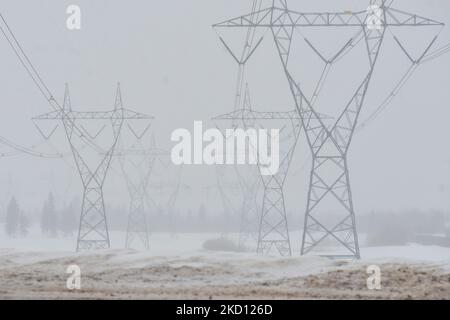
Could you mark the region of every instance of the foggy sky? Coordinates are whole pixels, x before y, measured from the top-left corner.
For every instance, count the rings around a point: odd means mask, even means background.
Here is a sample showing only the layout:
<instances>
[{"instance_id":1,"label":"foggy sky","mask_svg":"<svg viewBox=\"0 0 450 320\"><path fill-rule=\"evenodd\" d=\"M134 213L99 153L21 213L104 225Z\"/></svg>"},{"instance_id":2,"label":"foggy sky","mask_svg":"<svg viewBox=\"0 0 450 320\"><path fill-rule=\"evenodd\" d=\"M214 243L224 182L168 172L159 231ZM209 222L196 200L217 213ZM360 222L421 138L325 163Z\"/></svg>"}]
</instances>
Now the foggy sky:
<instances>
[{"instance_id":1,"label":"foggy sky","mask_svg":"<svg viewBox=\"0 0 450 320\"><path fill-rule=\"evenodd\" d=\"M202 120L212 126L211 117L232 111L237 67L221 44L211 24L250 12L251 0L179 0L171 1L137 0L70 0L2 0L1 10L21 43L57 98L62 99L65 81L70 84L74 108L89 110L112 109L116 82L121 81L125 106L156 117L152 131L156 135L159 147L171 149L170 134L176 128L192 129L194 120ZM356 212L362 214L375 210L438 209L448 211L450 207L450 148L447 142L450 131L450 54L421 67L413 78L378 119L355 136L349 155L351 184ZM3 207L14 194L26 209L40 208L49 191L54 192L60 204L81 193L81 185L71 157L64 161L21 156L0 158L0 203ZM2 115L0 122L0 135L25 146L41 143L42 139L30 120L34 116L51 110L22 68L4 38L0 36L0 87ZM273 40L267 35L260 53L249 65L253 103L262 109L294 109L293 101L273 47ZM187 166L183 170L183 184L191 186L182 190L177 207L182 211L195 210L203 203L211 210L221 205L219 196L208 190L216 181L214 167ZM365 119L383 99L408 64L391 42L385 46L372 86L372 90L360 119ZM288 211L304 215L309 165L309 151L301 137L286 186L286 202ZM450 24L450 2L446 0L397 0L394 7ZM333 0L291 1L306 11L333 9L364 9L367 1L339 1ZM106 203L123 204L129 200L124 182L114 167L106 186ZM65 28L66 9L69 4L78 4L82 11L82 30L70 31ZM67 143L58 143L55 150L47 143L37 150L69 152ZM436 47L450 42L450 30L447 26L441 33ZM407 46L415 48L413 40L417 40L418 50L426 41L418 37L406 36ZM332 92L338 92L346 79L333 79L338 82ZM0 146L1 153L12 151L7 146ZM302 79L308 80L309 72Z\"/></svg>"}]
</instances>

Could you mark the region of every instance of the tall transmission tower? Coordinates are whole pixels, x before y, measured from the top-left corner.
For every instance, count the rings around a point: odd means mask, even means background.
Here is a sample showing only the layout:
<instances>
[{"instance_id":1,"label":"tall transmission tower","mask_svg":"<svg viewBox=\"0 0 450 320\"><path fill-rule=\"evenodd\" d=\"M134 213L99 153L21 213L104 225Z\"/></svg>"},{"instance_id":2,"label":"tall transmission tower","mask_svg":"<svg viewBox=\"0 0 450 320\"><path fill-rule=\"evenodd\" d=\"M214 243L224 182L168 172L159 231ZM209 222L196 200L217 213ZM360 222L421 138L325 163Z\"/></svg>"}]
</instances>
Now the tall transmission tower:
<instances>
[{"instance_id":1,"label":"tall transmission tower","mask_svg":"<svg viewBox=\"0 0 450 320\"><path fill-rule=\"evenodd\" d=\"M124 158L120 159L120 160L124 178L125 178L130 199L128 220L126 234L125 247L128 249L132 248L134 240L139 240L147 251L150 248L149 239L148 227L144 203L145 201L145 194L147 190L148 181L151 173L154 161L153 158L148 159L147 167L139 171L143 173L143 175L139 182L132 181L132 180L125 168Z\"/></svg>"},{"instance_id":2,"label":"tall transmission tower","mask_svg":"<svg viewBox=\"0 0 450 320\"><path fill-rule=\"evenodd\" d=\"M145 204L148 193L149 182L155 162L159 156L166 156L168 152L156 148L156 143L153 135L150 148L146 149L142 141L143 135L137 135L132 131L138 140L137 144L131 149L115 153L118 158L123 176L126 182L127 187L130 199L128 220L125 245L129 249L135 245L135 240L139 240L145 249L149 250L149 235Z\"/></svg>"},{"instance_id":3,"label":"tall transmission tower","mask_svg":"<svg viewBox=\"0 0 450 320\"><path fill-rule=\"evenodd\" d=\"M241 126L245 129L257 127L264 127L261 123L268 120L271 121L275 120L284 122L283 130L280 134L282 137L281 142L284 147L280 152L280 166L278 171L275 175L266 176L261 174L261 178L264 188L262 209L259 219L258 237L257 246L257 253L264 254L269 254L275 251L283 256L292 255L285 204L284 191L284 186L291 162L297 143L301 129L301 121L296 111L284 112L264 112L252 111L248 86L245 91L244 106L242 109L220 116L213 118L216 120L230 120L234 123L241 122ZM245 220L242 225L251 227L251 220L248 225ZM254 153L256 146L250 146ZM250 209L245 206L244 210Z\"/></svg>"},{"instance_id":4,"label":"tall transmission tower","mask_svg":"<svg viewBox=\"0 0 450 320\"><path fill-rule=\"evenodd\" d=\"M114 109L110 111L97 112L91 111L73 111L71 103L68 85L66 86L62 110L53 111L34 118L32 119L36 121L46 121L53 120L62 121L64 128L66 137L69 143L83 186L83 190L81 214L77 242L77 251L93 249L101 249L110 248L110 241L104 199L103 188L114 152L125 120L140 120L149 121L152 117L124 108L122 98L120 84L118 84L116 94ZM92 141L100 135L105 126L94 135L90 134L80 122L105 122L109 123L112 129L112 141L104 152L96 154L101 158L97 163L89 165L88 157L83 152L86 145L86 140L75 132L75 127L80 128L89 135L89 141Z\"/></svg>"},{"instance_id":5,"label":"tall transmission tower","mask_svg":"<svg viewBox=\"0 0 450 320\"><path fill-rule=\"evenodd\" d=\"M259 203L257 201L256 196L260 182L260 178L252 180L248 177L244 177L235 166L233 167L239 180L238 182L227 182L227 174L223 168L216 166L216 184L202 188L207 191L216 190L221 200L224 212L224 222L222 235L228 235L231 230L231 221L230 213L240 218L238 238L238 247L241 252L249 249L248 243L254 242L256 246L257 236L257 217L259 213L258 207ZM231 192L238 193L242 196L242 201L235 205L229 195Z\"/></svg>"},{"instance_id":6,"label":"tall transmission tower","mask_svg":"<svg viewBox=\"0 0 450 320\"><path fill-rule=\"evenodd\" d=\"M153 170L155 174L153 178L155 180L150 183L148 187L154 197L150 197L148 192L145 198L147 205L157 211L165 211L167 214L167 228L171 236L176 237L178 232L177 219L176 215L177 211L175 207L177 203L181 190L188 192L192 189L189 185L182 183L182 172L183 166L177 166L176 171L173 168L170 159L170 152L163 150L157 149L155 160L155 169ZM164 194L164 199L155 200L156 197L161 198ZM176 172L169 177L171 172ZM158 163L160 166L156 167Z\"/></svg>"},{"instance_id":7,"label":"tall transmission tower","mask_svg":"<svg viewBox=\"0 0 450 320\"><path fill-rule=\"evenodd\" d=\"M331 240L344 250L344 254L325 253L327 256L339 258L359 258L360 254L349 175L347 156L361 110L363 106L385 36L386 30L393 27L418 27L443 26L442 23L414 14L392 8L392 1L388 6L386 0L369 0L369 8L377 12L376 16L368 10L338 12L306 13L290 10L286 0L271 0L269 6L263 9L214 25L215 28L265 28L271 31L298 113L301 118L306 136L312 155L312 165L305 218L301 254L307 254L320 249L319 245L324 244L326 240ZM324 62L326 69L359 43L363 43L369 62L365 75L342 112L332 123L326 123L318 113L314 105L317 93L311 98L306 95L301 82L295 77L289 60L294 38L295 31L304 28L359 28L360 32L353 38L331 59L326 59L305 39ZM327 216L323 214L324 204L330 199L336 200L341 207L340 216L330 224ZM436 36L419 59L424 58L437 38Z\"/></svg>"},{"instance_id":8,"label":"tall transmission tower","mask_svg":"<svg viewBox=\"0 0 450 320\"><path fill-rule=\"evenodd\" d=\"M236 183L229 183L225 181L226 173L217 166L215 167L216 173L216 183L212 185L206 186L202 188L206 194L206 198L210 198L210 192L215 191L220 198L222 205L223 212L222 213L223 222L221 222L222 230L222 236L228 236L231 231L231 222L232 224L231 216L238 214L238 211L232 200L229 196L229 191L235 191L239 192L240 185Z\"/></svg>"},{"instance_id":9,"label":"tall transmission tower","mask_svg":"<svg viewBox=\"0 0 450 320\"><path fill-rule=\"evenodd\" d=\"M258 240L258 231L260 210L257 198L261 180L257 169L253 170L246 169L245 176L236 165L234 169L239 183L241 187L242 197L242 201L240 211L240 221L238 241L238 247L240 251L245 251L257 246ZM236 62L238 67L234 106L234 112L244 109L250 109L250 98L248 90L248 85L246 81L246 67L248 62L256 50L262 42L262 38L257 39L255 29L248 28L245 33L245 38L241 48L231 48L223 38L219 35L220 40ZM233 128L242 125L243 119L232 119ZM251 11L253 12L257 11L259 0L253 0ZM251 119L246 119L246 126L255 124L251 123Z\"/></svg>"},{"instance_id":10,"label":"tall transmission tower","mask_svg":"<svg viewBox=\"0 0 450 320\"><path fill-rule=\"evenodd\" d=\"M233 166L239 183L241 187L242 197L242 201L240 211L240 222L238 244L238 248L242 251L248 250L256 246L258 242L258 233L260 209L258 201L258 192L260 188L261 182L260 176L257 168L245 168L245 175L239 167ZM246 75L246 70L247 64L255 52L262 42L263 38L257 35L254 28L246 28L245 33L244 40L238 48L231 48L224 39L219 35L221 41L238 66L234 106L234 112L245 109L247 110L251 109L251 104ZM251 13L260 10L260 0L253 0L251 9ZM243 119L232 119L232 127L238 127L242 125ZM251 119L246 119L245 126L255 126ZM256 15L252 18L256 20L258 16Z\"/></svg>"},{"instance_id":11,"label":"tall transmission tower","mask_svg":"<svg viewBox=\"0 0 450 320\"><path fill-rule=\"evenodd\" d=\"M124 120L138 118L146 119L148 117L123 108L119 85L117 89L115 107L113 111L105 112L74 112L71 107L70 97L67 84L63 104L58 103L47 85L33 64L2 14L0 12L0 30L28 75L49 105L54 111L38 117L32 120L60 120L63 124L65 133L71 147L71 151L78 169L84 188L80 222L77 244L77 251L95 248L109 248L110 244L108 228L106 220L105 207L103 197L103 186L111 160ZM87 130L78 124L79 120L108 120L112 127L114 139L109 149L105 151L96 144L94 140L101 133L102 129L95 136L91 136ZM81 152L85 147L89 148L102 156L102 160L95 166L95 170L91 170ZM51 158L64 158L62 154L49 155L36 152L31 148L25 148L6 140L2 142L21 152L35 156ZM76 140L84 146L78 147L74 144ZM44 133L39 129L40 134Z\"/></svg>"},{"instance_id":12,"label":"tall transmission tower","mask_svg":"<svg viewBox=\"0 0 450 320\"><path fill-rule=\"evenodd\" d=\"M180 169L178 176L178 178L173 191L170 195L170 196L167 203L167 210L169 222L169 233L170 231L172 237L177 237L178 235L177 220L175 208L179 196L181 185L182 170Z\"/></svg>"},{"instance_id":13,"label":"tall transmission tower","mask_svg":"<svg viewBox=\"0 0 450 320\"><path fill-rule=\"evenodd\" d=\"M258 229L260 212L260 204L258 201L258 192L260 188L260 178L252 173L248 176L243 176L235 165L235 170L241 187L242 197L242 202L240 210L241 216L238 244L239 250L244 251L258 243Z\"/></svg>"}]
</instances>

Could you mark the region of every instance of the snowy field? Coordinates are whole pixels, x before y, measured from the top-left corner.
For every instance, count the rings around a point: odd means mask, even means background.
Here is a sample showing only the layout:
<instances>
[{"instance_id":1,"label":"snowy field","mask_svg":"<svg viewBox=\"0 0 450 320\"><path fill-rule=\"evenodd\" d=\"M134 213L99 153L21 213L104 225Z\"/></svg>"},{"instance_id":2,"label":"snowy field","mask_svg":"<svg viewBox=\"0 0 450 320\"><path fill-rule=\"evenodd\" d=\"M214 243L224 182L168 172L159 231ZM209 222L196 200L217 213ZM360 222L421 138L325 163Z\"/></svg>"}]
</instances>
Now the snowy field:
<instances>
[{"instance_id":1,"label":"snowy field","mask_svg":"<svg viewBox=\"0 0 450 320\"><path fill-rule=\"evenodd\" d=\"M112 250L74 254L75 237L49 239L41 236L36 232L27 238L10 239L0 234L0 299L20 298L69 299L75 298L92 299L132 299L326 299L370 299L391 298L412 299L425 298L450 299L450 248L414 245L394 247L363 247L361 261L337 261L314 256L299 257L298 248L294 247L295 254L293 258L263 257L252 253L209 251L202 248L205 240L219 238L219 234L180 234L175 237L168 234L152 234L150 251L123 250L124 232L111 232ZM74 263L81 268L81 290L70 291L66 287L66 268ZM368 290L366 267L370 265L378 265L381 269L381 290Z\"/></svg>"}]
</instances>

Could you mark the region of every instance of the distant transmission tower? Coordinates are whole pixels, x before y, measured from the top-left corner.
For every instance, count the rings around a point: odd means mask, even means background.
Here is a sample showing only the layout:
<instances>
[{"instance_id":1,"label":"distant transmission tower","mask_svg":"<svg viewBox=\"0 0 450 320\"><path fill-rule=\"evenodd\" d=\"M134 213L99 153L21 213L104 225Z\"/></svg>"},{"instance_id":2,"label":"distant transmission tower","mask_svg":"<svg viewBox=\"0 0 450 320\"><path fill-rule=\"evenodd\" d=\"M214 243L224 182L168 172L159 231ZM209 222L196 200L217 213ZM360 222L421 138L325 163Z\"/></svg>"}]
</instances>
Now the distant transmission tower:
<instances>
[{"instance_id":1,"label":"distant transmission tower","mask_svg":"<svg viewBox=\"0 0 450 320\"><path fill-rule=\"evenodd\" d=\"M142 178L138 183L132 181L124 168L125 164L120 159L124 178L126 180L128 192L130 197L129 212L126 234L125 248L129 249L133 247L133 243L136 239L140 240L146 250L150 248L149 241L149 236L144 201L145 203L145 194L147 190L148 181L152 170L154 159L149 159L147 166L146 171L140 171L143 173Z\"/></svg>"},{"instance_id":2,"label":"distant transmission tower","mask_svg":"<svg viewBox=\"0 0 450 320\"><path fill-rule=\"evenodd\" d=\"M392 8L385 0L369 0L369 10L355 12L347 11L343 12L305 13L289 10L286 0L271 0L268 7L215 25L214 28L264 28L270 30L274 39L278 54L281 60L298 113L301 117L313 158L303 236L301 253L306 254L318 249L319 244L323 244L326 239L331 239L345 250L345 254L326 254L327 256L341 258L359 258L360 254L355 219L355 215L350 187L347 155L364 102L384 38L387 29L391 27L418 27L443 26L442 23ZM314 93L312 98L306 96L299 81L293 76L292 67L289 61L295 29L329 27L333 28L358 27L361 31L353 38L331 59L325 59L307 39L302 37L325 64L325 71L342 56L360 43L364 44L368 59L368 69L362 81L341 113L333 123L325 123L324 119L318 114L313 104L319 92ZM324 205L330 199L337 200L343 211L339 212L341 216L331 224L327 223L329 217L323 215ZM437 37L437 35L418 60L413 60L396 38L398 43L413 64L420 63L430 49Z\"/></svg>"},{"instance_id":3,"label":"distant transmission tower","mask_svg":"<svg viewBox=\"0 0 450 320\"><path fill-rule=\"evenodd\" d=\"M154 137L152 135L152 144L150 148L146 149L142 141L143 134L139 136L135 135L138 139L137 146L132 149L123 151L116 153L118 158L124 179L125 179L130 199L128 220L125 246L129 249L133 247L135 240L140 240L145 249L149 250L149 235L145 204L148 193L148 187L150 178L155 162L160 155L166 155L165 151L157 149Z\"/></svg>"},{"instance_id":4,"label":"distant transmission tower","mask_svg":"<svg viewBox=\"0 0 450 320\"><path fill-rule=\"evenodd\" d=\"M234 168L242 191L242 204L240 210L240 225L238 243L239 249L243 251L253 247L255 242L257 249L259 245L260 211L257 197L261 179L257 169L253 171L246 170L248 174L244 176L236 165ZM238 113L241 111L251 111L251 104L248 86L246 82L246 67L247 63L263 40L262 38L256 41L255 29L247 28L242 48L231 48L223 38L219 36L220 40L238 65L237 80L234 107L234 111ZM251 117L247 118L231 117L233 127L251 127L255 126L255 120ZM258 4L260 0L254 0L251 9L253 13L259 10ZM241 50L239 55L236 50ZM258 19L255 15L252 19Z\"/></svg>"},{"instance_id":5,"label":"distant transmission tower","mask_svg":"<svg viewBox=\"0 0 450 320\"><path fill-rule=\"evenodd\" d=\"M175 207L179 196L181 185L181 174L182 176L181 169L180 169L177 182L176 183L175 187L168 200L167 205L168 214L169 222L169 231L172 237L177 237L178 235L177 219L176 214Z\"/></svg>"},{"instance_id":6,"label":"distant transmission tower","mask_svg":"<svg viewBox=\"0 0 450 320\"><path fill-rule=\"evenodd\" d=\"M110 111L99 112L89 111L73 111L72 108L68 86L66 85L63 108L60 110L44 114L33 119L34 120L55 120L62 121L69 144L84 188L80 222L77 243L77 251L93 249L101 249L110 248L110 241L104 201L103 188L115 149L124 121L133 119L149 121L151 118L146 115L134 112L123 107L120 83L117 88L114 109ZM109 122L111 126L113 135L112 143L107 147L106 151L99 154L101 158L99 162L93 166L89 166L87 157L83 153L84 148L88 145L84 138L86 134L91 142L98 137L105 127L94 135L89 133L80 122L84 121ZM74 127L84 131L82 135L77 134Z\"/></svg>"},{"instance_id":7,"label":"distant transmission tower","mask_svg":"<svg viewBox=\"0 0 450 320\"><path fill-rule=\"evenodd\" d=\"M202 187L205 192L206 190L206 197L209 198L212 190L216 191L221 200L222 204L223 214L222 216L223 220L221 227L221 236L228 236L231 230L231 217L239 212L238 211L229 196L229 191L234 191L239 190L240 186L236 183L227 183L225 180L226 175L225 172L221 171L217 165L216 168L216 183L212 185Z\"/></svg>"},{"instance_id":8,"label":"distant transmission tower","mask_svg":"<svg viewBox=\"0 0 450 320\"><path fill-rule=\"evenodd\" d=\"M258 176L253 177L253 174L245 177L240 173L239 169L235 167L236 174L238 177L243 198L240 210L241 216L238 245L239 250L243 251L249 249L249 244L254 243L257 245L258 239L258 234L259 218L261 210L260 205L258 202L258 192L260 188L260 177Z\"/></svg>"},{"instance_id":9,"label":"distant transmission tower","mask_svg":"<svg viewBox=\"0 0 450 320\"><path fill-rule=\"evenodd\" d=\"M269 254L275 251L283 256L292 255L292 250L290 241L283 188L291 162L297 143L301 129L301 121L296 111L284 112L261 112L253 111L251 105L249 92L247 87L245 91L244 106L242 109L220 116L213 118L216 120L232 120L234 124L240 121L243 129L263 127L260 122L270 120L276 120L288 123L280 133L281 139L280 143L284 145L284 150L280 150L280 166L278 172L274 175L267 176L261 175L264 188L262 211L259 220L257 252L261 254ZM247 226L245 220L242 226ZM254 149L257 146L250 146Z\"/></svg>"},{"instance_id":10,"label":"distant transmission tower","mask_svg":"<svg viewBox=\"0 0 450 320\"><path fill-rule=\"evenodd\" d=\"M114 110L103 112L77 112L72 110L68 88L66 84L63 106L57 102L54 96L33 64L2 14L0 12L0 30L28 75L49 105L54 111L35 118L32 120L58 120L62 122L71 148L72 153L84 187L83 200L77 244L77 250L110 248L110 242L103 196L103 187L118 138L125 120L129 119L148 120L148 116L123 108L120 87L118 85ZM102 132L104 127L93 137L79 122L83 120L90 121L109 121L112 128L114 140L106 151L95 143L96 137ZM2 142L22 152L35 156L53 158L62 158L63 154L48 155L35 152L32 148L25 148L12 143L3 138ZM102 160L91 170L81 152L87 147L97 154L102 156ZM75 142L79 142L82 146L76 146ZM40 134L44 133L39 129Z\"/></svg>"},{"instance_id":11,"label":"distant transmission tower","mask_svg":"<svg viewBox=\"0 0 450 320\"><path fill-rule=\"evenodd\" d=\"M145 249L149 250L149 233L146 215L146 202L149 198L149 181L156 161L159 157L168 156L168 152L157 148L154 136L152 136L152 143L150 148L146 149L141 140L144 135L137 135L132 131L138 140L138 149L129 150L125 150L118 155L123 175L126 181L130 198L129 213L126 236L126 248L132 248L135 240L140 240ZM132 167L137 171L138 175L134 180L127 167ZM137 158L138 162L133 161L132 158Z\"/></svg>"}]
</instances>

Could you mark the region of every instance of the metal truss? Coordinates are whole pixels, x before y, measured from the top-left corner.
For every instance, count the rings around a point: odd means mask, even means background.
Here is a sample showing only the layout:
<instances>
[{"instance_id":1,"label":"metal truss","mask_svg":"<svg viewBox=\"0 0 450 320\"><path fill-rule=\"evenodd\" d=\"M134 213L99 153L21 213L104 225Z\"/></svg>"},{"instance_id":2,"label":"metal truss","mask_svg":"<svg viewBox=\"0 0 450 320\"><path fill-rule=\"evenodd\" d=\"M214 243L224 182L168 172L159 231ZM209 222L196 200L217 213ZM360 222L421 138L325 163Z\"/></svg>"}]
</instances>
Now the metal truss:
<instances>
[{"instance_id":1,"label":"metal truss","mask_svg":"<svg viewBox=\"0 0 450 320\"><path fill-rule=\"evenodd\" d=\"M378 27L369 26L369 15L367 11L349 12L302 13L290 10L286 0L273 0L270 7L214 25L215 28L270 28L298 111L301 118L313 159L305 218L301 254L309 254L327 239L332 239L347 252L341 255L324 254L331 257L360 258L360 253L348 169L347 156L358 119L363 105L384 38L387 27L418 27L443 26L440 22L392 8L385 0L370 0L369 5L378 7L382 12ZM292 76L289 60L295 29L312 27L360 27L362 40L365 45L369 62L367 73L342 112L331 126L326 125L314 107L314 101L305 95L298 80ZM319 214L324 205L331 197L342 207L339 218L330 227L326 223L326 218ZM351 39L347 46L342 49L333 60L358 43L357 39ZM422 55L425 56L436 38ZM333 62L322 59L328 65ZM319 56L323 57L313 48Z\"/></svg>"},{"instance_id":2,"label":"metal truss","mask_svg":"<svg viewBox=\"0 0 450 320\"><path fill-rule=\"evenodd\" d=\"M231 120L235 125L239 125L246 129L257 126L261 127L260 122L264 120L272 120L285 121L288 123L279 134L283 136L282 143L285 148L280 151L280 166L278 172L274 175L268 176L260 175L263 186L264 187L262 209L259 219L257 253L262 254L269 254L275 251L283 256L288 256L292 255L285 204L283 189L302 126L300 118L296 111L282 112L260 112L252 110L249 96L248 87L247 87L244 100L244 106L242 109L213 118L216 120ZM243 221L241 226L251 228L253 227L252 221ZM247 206L243 208L243 213L248 213L252 211ZM241 232L241 234L247 235L249 232ZM249 146L255 151L256 146Z\"/></svg>"},{"instance_id":3,"label":"metal truss","mask_svg":"<svg viewBox=\"0 0 450 320\"><path fill-rule=\"evenodd\" d=\"M142 178L138 183L134 183L126 172L125 165L122 158L121 161L121 165L124 177L125 177L130 198L128 222L127 226L125 246L128 249L132 248L133 243L135 239L140 240L145 249L149 250L149 235L144 203L145 201L145 196L149 179L154 163L154 159L152 158L146 161L147 168L140 171L143 172Z\"/></svg>"},{"instance_id":4,"label":"metal truss","mask_svg":"<svg viewBox=\"0 0 450 320\"><path fill-rule=\"evenodd\" d=\"M238 179L238 183L226 184L222 181L225 180L225 174L220 172L220 167L216 165L217 179L217 185L214 187L217 188L223 204L225 211L232 212L240 217L239 231L238 236L238 247L240 251L247 251L251 248L256 246L258 236L257 232L258 222L258 218L260 211L257 197L260 186L261 185L259 175L246 175L244 176L237 166L234 166L234 170ZM237 206L233 206L232 202L226 192L231 190L238 190L242 196L242 202Z\"/></svg>"},{"instance_id":5,"label":"metal truss","mask_svg":"<svg viewBox=\"0 0 450 320\"><path fill-rule=\"evenodd\" d=\"M216 173L216 183L213 185L204 187L203 189L207 190L208 193L211 190L216 190L218 195L220 198L222 203L224 222L224 227L222 231L222 236L227 237L231 230L230 219L230 215L238 215L242 212L234 205L229 196L229 192L234 191L240 191L241 187L240 183L228 183L225 181L226 177L226 173L218 166L215 167Z\"/></svg>"},{"instance_id":6,"label":"metal truss","mask_svg":"<svg viewBox=\"0 0 450 320\"><path fill-rule=\"evenodd\" d=\"M145 204L148 193L149 180L157 157L167 155L166 151L157 149L155 141L153 136L151 149L146 149L139 138L138 143L138 147L131 150L120 151L116 152L127 187L130 199L128 221L126 235L125 247L129 249L133 248L135 241L139 241L147 251L150 247L148 226L146 214L146 208ZM134 179L127 168L131 168L138 173L137 177Z\"/></svg>"},{"instance_id":7,"label":"metal truss","mask_svg":"<svg viewBox=\"0 0 450 320\"><path fill-rule=\"evenodd\" d=\"M147 195L145 199L148 206L156 210L161 210L164 208L167 213L168 223L168 231L172 237L177 237L178 228L177 227L177 220L175 208L181 190L187 192L191 191L191 186L182 183L182 172L183 166L179 166L179 172L178 170L176 180L172 180L167 182L162 182L162 180L153 182L148 185L148 189L152 191L154 195L159 194L169 194L167 200L164 205ZM155 159L166 169L170 166L170 152L160 150L155 155ZM167 177L167 174L163 173L159 170L154 170L155 174L163 177ZM163 157L169 158L168 162L161 161Z\"/></svg>"},{"instance_id":8,"label":"metal truss","mask_svg":"<svg viewBox=\"0 0 450 320\"><path fill-rule=\"evenodd\" d=\"M240 223L238 243L238 248L242 251L248 250L256 245L257 251L259 247L259 233L260 225L259 218L261 211L258 200L258 193L261 183L261 179L257 171L251 172L244 177L236 165L234 169L240 184L243 198L240 210ZM230 48L225 40L219 36L220 40L238 65L238 72L235 98L234 111L239 113L240 109L246 112L251 110L251 105L248 87L246 80L246 67L247 63L262 41L262 37L256 40L255 28L248 28L245 37L243 48L239 56ZM246 127L255 125L255 121L252 121L244 115L244 119L234 119L232 115L231 118L233 127L241 126L242 124ZM260 8L260 0L253 0L252 12L257 12ZM250 19L255 20L259 17L255 16Z\"/></svg>"},{"instance_id":9,"label":"metal truss","mask_svg":"<svg viewBox=\"0 0 450 320\"><path fill-rule=\"evenodd\" d=\"M170 231L172 237L177 237L178 235L178 230L176 220L177 216L176 218L175 206L177 202L179 195L181 187L181 179L182 173L180 168L180 170L176 185L168 200L167 205L168 214L169 222L169 233Z\"/></svg>"},{"instance_id":10,"label":"metal truss","mask_svg":"<svg viewBox=\"0 0 450 320\"><path fill-rule=\"evenodd\" d=\"M105 249L110 248L110 241L104 199L103 188L120 133L125 120L147 120L152 118L142 114L123 108L121 91L119 83L116 93L115 105L113 110L105 112L83 112L73 111L72 108L68 86L66 85L63 108L59 110L36 117L32 120L58 120L62 121L69 144L84 188L79 229L77 241L77 251L81 251L93 249ZM88 165L88 161L81 153L83 146L87 143L82 137L75 132L75 128L81 128L78 122L84 120L106 120L110 122L113 134L113 141L106 151L100 154L101 160L92 168ZM90 135L90 141L97 137ZM84 128L83 132L88 132Z\"/></svg>"},{"instance_id":11,"label":"metal truss","mask_svg":"<svg viewBox=\"0 0 450 320\"><path fill-rule=\"evenodd\" d=\"M260 181L257 176L253 179L249 178L245 178L240 174L239 169L235 167L243 197L240 212L241 219L239 232L238 245L239 250L244 251L251 247L253 243L257 244L258 238L258 223L260 212L260 206L258 202L258 191L260 188Z\"/></svg>"},{"instance_id":12,"label":"metal truss","mask_svg":"<svg viewBox=\"0 0 450 320\"><path fill-rule=\"evenodd\" d=\"M254 11L248 14L224 21L213 26L216 27L241 27L252 28L256 27L275 28L316 27L366 27L367 23L367 10L357 11L311 13L307 13L290 10L287 5L287 0L273 0L270 7L260 10ZM415 26L428 26L443 25L440 22L393 8L385 5L386 0L370 0L370 5L377 5L377 3L383 8L384 14L383 25L388 26L402 27Z\"/></svg>"},{"instance_id":13,"label":"metal truss","mask_svg":"<svg viewBox=\"0 0 450 320\"><path fill-rule=\"evenodd\" d=\"M240 223L238 243L238 247L240 251L244 251L248 250L258 243L258 236L260 208L257 197L260 186L260 181L258 171L251 172L244 177L236 165L234 169L239 182L242 195L242 201L240 211ZM246 71L246 64L263 39L259 39L255 46L254 40L255 36L253 31L248 29L245 44L241 57L237 58L232 50L226 46L226 42L222 39L221 40L238 64L238 72L237 85L235 99L234 111L238 113L241 110L249 111L251 108L251 103L247 84L245 83ZM245 120L245 126L254 126L255 124L250 118L234 119L233 117L232 122L233 127L243 125ZM257 1L254 1L254 6L256 5Z\"/></svg>"},{"instance_id":14,"label":"metal truss","mask_svg":"<svg viewBox=\"0 0 450 320\"><path fill-rule=\"evenodd\" d=\"M244 251L248 249L248 245L250 238L256 243L257 237L255 232L257 224L255 219L246 224L242 223L243 218L247 212L255 213L250 216L257 218L256 217L259 212L257 208L258 204L256 200L256 194L254 194L254 198L250 197L247 187L253 187L255 188L250 188L253 192L259 181L259 177L254 181L250 181L242 176L240 172L236 170L239 181L234 183L226 182L227 175L224 168L216 165L216 184L203 187L208 193L212 190L216 190L221 200L224 212L225 224L221 235L226 237L229 235L231 227L228 223L232 221L229 220L229 214L235 215L241 217L241 223L239 227L239 232L238 247L240 251ZM233 191L241 193L243 197L241 205L234 205L228 194ZM248 233L243 226L243 225L249 226ZM249 199L253 199L254 201L249 201ZM234 169L238 169L235 166Z\"/></svg>"},{"instance_id":15,"label":"metal truss","mask_svg":"<svg viewBox=\"0 0 450 320\"><path fill-rule=\"evenodd\" d=\"M258 200L258 193L261 184L259 175L255 169L255 174L244 175L238 167L234 165L234 171L237 177L238 182L231 185L227 185L222 181L225 177L225 174L220 174L219 167L216 167L217 177L217 187L225 210L234 212L240 216L240 221L238 239L238 247L240 251L246 251L253 247L255 247L258 239L258 217L260 212L260 208ZM226 193L225 188L232 190L239 190L242 195L242 201L239 206L235 207L232 204Z\"/></svg>"}]
</instances>

